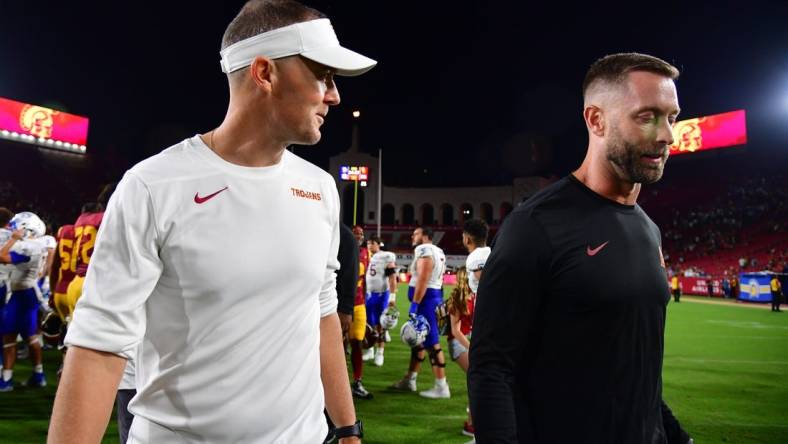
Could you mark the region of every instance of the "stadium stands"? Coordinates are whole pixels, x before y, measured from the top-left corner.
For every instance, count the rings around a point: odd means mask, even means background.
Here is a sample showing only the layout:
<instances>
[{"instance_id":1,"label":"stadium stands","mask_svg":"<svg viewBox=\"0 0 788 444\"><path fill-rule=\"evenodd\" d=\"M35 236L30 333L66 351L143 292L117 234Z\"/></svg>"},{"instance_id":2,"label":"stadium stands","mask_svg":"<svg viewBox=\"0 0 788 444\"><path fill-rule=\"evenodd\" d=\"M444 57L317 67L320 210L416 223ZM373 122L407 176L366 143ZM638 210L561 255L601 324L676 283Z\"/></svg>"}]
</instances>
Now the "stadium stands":
<instances>
[{"instance_id":1,"label":"stadium stands","mask_svg":"<svg viewBox=\"0 0 788 444\"><path fill-rule=\"evenodd\" d=\"M640 203L662 230L665 259L674 270L693 270L712 277L721 277L726 273L732 273L782 269L788 257L786 190L788 190L788 179L784 171L784 165L764 163L763 159L751 158L742 154L720 159L696 159L667 167L663 181L644 190ZM757 177L750 176L749 171L760 171Z\"/></svg>"}]
</instances>

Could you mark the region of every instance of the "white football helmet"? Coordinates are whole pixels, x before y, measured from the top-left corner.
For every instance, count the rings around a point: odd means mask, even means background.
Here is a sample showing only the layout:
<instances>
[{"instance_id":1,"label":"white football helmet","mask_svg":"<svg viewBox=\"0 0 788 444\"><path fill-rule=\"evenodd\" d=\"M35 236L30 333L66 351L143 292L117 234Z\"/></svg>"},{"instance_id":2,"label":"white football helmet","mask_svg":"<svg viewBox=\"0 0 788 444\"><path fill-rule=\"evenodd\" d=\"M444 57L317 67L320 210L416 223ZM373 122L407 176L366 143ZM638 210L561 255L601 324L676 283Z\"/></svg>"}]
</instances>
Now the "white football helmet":
<instances>
[{"instance_id":1,"label":"white football helmet","mask_svg":"<svg viewBox=\"0 0 788 444\"><path fill-rule=\"evenodd\" d=\"M405 322L402 327L400 332L400 336L403 342L410 347L413 348L420 346L425 341L430 329L429 323L424 316L413 314L408 321Z\"/></svg>"},{"instance_id":2,"label":"white football helmet","mask_svg":"<svg viewBox=\"0 0 788 444\"><path fill-rule=\"evenodd\" d=\"M35 214L31 212L20 212L15 215L9 223L9 228L13 230L24 229L24 238L35 238L43 236L46 231L46 227L43 221Z\"/></svg>"},{"instance_id":3,"label":"white football helmet","mask_svg":"<svg viewBox=\"0 0 788 444\"><path fill-rule=\"evenodd\" d=\"M381 327L385 330L389 330L397 326L399 317L399 312L397 308L393 306L390 306L384 310L380 317L380 323Z\"/></svg>"}]
</instances>

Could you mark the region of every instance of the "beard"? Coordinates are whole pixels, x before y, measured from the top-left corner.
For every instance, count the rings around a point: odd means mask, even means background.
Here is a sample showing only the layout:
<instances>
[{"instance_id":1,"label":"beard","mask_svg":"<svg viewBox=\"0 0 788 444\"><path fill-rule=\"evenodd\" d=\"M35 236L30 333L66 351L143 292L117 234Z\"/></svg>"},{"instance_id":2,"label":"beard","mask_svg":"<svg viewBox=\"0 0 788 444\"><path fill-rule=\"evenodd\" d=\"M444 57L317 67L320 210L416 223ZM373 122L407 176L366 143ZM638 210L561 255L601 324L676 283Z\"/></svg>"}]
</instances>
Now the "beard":
<instances>
[{"instance_id":1,"label":"beard","mask_svg":"<svg viewBox=\"0 0 788 444\"><path fill-rule=\"evenodd\" d=\"M657 182L662 176L668 155L667 147L663 144L635 144L624 139L614 127L607 145L606 156L607 160L616 165L619 173L623 175L622 179L634 183L649 184ZM662 157L660 163L650 163L642 159L642 155L658 155Z\"/></svg>"}]
</instances>

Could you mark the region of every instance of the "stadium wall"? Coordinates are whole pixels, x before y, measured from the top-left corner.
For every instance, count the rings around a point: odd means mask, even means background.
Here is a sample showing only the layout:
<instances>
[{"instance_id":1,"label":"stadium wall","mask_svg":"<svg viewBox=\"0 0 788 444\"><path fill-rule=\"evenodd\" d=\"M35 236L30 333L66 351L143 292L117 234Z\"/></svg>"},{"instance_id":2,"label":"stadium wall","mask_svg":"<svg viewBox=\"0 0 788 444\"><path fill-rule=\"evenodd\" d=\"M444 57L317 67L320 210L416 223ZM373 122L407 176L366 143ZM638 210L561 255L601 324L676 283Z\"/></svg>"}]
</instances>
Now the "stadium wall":
<instances>
[{"instance_id":1,"label":"stadium wall","mask_svg":"<svg viewBox=\"0 0 788 444\"><path fill-rule=\"evenodd\" d=\"M498 225L517 204L553 181L539 177L516 178L510 186L428 188L400 188L383 186L381 209L383 225L460 225L468 218L481 218L491 225ZM330 159L330 173L336 180L343 210L343 222L351 225L355 183L339 180L340 166L365 166L369 168L369 180L365 187L358 187L357 224L377 224L378 188L378 157L351 149Z\"/></svg>"}]
</instances>

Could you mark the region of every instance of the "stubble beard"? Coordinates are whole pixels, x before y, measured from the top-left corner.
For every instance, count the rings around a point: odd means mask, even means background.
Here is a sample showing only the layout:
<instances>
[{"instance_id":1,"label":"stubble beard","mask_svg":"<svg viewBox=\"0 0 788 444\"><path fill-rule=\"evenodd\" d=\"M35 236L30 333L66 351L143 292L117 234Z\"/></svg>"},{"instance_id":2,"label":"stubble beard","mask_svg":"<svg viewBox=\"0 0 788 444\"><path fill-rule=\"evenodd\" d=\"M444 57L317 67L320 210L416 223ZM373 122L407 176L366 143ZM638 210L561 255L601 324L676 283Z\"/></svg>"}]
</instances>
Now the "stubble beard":
<instances>
[{"instance_id":1,"label":"stubble beard","mask_svg":"<svg viewBox=\"0 0 788 444\"><path fill-rule=\"evenodd\" d=\"M657 182L662 176L667 158L664 155L662 162L658 165L649 165L641 161L641 155L658 151L660 148L649 149L643 146L636 145L625 140L617 129L613 128L611 132L611 137L606 146L606 159L617 167L619 175L623 174L622 179L632 183L651 184Z\"/></svg>"}]
</instances>

